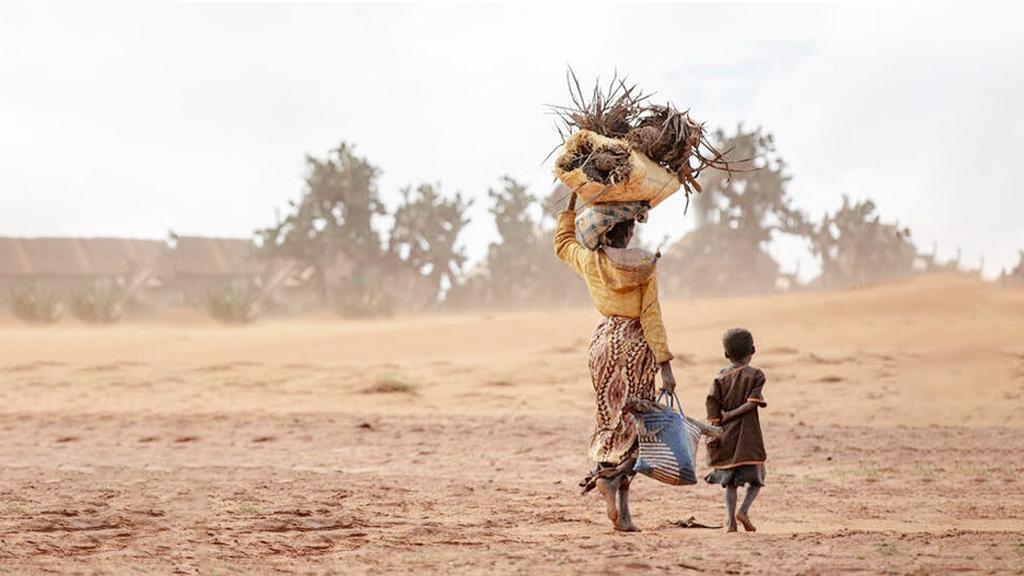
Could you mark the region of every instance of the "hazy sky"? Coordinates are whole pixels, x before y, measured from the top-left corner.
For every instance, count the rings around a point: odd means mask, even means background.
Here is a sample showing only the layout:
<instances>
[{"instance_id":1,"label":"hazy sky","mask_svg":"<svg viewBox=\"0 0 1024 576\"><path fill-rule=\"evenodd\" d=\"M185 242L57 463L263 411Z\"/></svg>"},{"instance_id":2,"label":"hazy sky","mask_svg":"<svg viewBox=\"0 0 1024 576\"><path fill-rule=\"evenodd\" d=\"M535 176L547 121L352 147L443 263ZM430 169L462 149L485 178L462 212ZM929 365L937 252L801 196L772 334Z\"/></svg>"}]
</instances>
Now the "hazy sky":
<instances>
[{"instance_id":1,"label":"hazy sky","mask_svg":"<svg viewBox=\"0 0 1024 576\"><path fill-rule=\"evenodd\" d=\"M570 63L586 81L618 70L714 126L759 125L775 134L779 153L790 163L793 202L816 217L840 204L842 194L874 198L884 216L910 226L917 244L949 256L961 247L965 263L974 267L983 255L988 273L1013 264L1024 245L1024 40L1021 4L929 3L781 4L441 4L209 3L4 1L0 14L0 235L96 235L163 237L169 232L243 237L274 219L274 210L301 192L304 153L320 154L345 139L382 168L381 193L393 205L402 187L426 180L477 199L465 246L479 259L495 232L486 215L488 191L504 173L526 181L537 194L547 194L553 182L544 156L558 142L544 104L566 102L565 67ZM650 240L680 235L693 225L678 198L655 211L643 234ZM790 269L801 255L796 245L776 248L781 262ZM814 268L805 258L802 274Z\"/></svg>"}]
</instances>

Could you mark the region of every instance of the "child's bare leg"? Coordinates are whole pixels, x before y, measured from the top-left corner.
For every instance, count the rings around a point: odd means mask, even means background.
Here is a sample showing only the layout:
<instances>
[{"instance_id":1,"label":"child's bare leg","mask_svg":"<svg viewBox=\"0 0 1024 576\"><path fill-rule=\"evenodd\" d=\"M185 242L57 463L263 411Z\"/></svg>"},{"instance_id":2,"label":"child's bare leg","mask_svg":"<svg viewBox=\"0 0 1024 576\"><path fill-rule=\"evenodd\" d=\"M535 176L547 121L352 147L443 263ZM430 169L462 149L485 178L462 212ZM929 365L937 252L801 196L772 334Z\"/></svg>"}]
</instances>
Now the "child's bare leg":
<instances>
[{"instance_id":1,"label":"child's bare leg","mask_svg":"<svg viewBox=\"0 0 1024 576\"><path fill-rule=\"evenodd\" d=\"M619 515L617 521L615 521L615 526L617 530L630 532L635 531L639 531L632 520L629 508L629 487L632 479L632 475L624 475L621 479L618 491L618 507Z\"/></svg>"},{"instance_id":2,"label":"child's bare leg","mask_svg":"<svg viewBox=\"0 0 1024 576\"><path fill-rule=\"evenodd\" d=\"M749 485L744 498L739 510L736 514L736 518L744 527L748 531L756 531L756 527L751 522L748 515L749 509L759 493L760 488L759 486Z\"/></svg>"},{"instance_id":3,"label":"child's bare leg","mask_svg":"<svg viewBox=\"0 0 1024 576\"><path fill-rule=\"evenodd\" d=\"M737 494L737 487L733 486L727 486L725 489L725 500L727 515L727 532L737 532L736 516Z\"/></svg>"}]
</instances>

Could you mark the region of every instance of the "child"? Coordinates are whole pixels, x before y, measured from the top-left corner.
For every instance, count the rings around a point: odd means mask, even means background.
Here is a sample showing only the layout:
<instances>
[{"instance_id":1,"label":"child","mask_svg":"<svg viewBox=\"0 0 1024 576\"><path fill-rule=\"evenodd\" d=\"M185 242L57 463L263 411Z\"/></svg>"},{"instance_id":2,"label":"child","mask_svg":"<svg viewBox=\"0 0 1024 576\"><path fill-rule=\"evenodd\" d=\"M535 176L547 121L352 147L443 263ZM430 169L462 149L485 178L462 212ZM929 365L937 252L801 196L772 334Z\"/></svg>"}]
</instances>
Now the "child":
<instances>
[{"instance_id":1,"label":"child","mask_svg":"<svg viewBox=\"0 0 1024 576\"><path fill-rule=\"evenodd\" d=\"M721 436L708 442L708 464L715 469L704 478L709 483L722 485L725 489L725 500L727 512L727 531L736 532L738 520L748 532L757 530L749 518L749 509L764 484L766 454L757 410L767 406L763 396L765 377L762 371L749 365L755 350L752 334L744 328L735 328L727 331L723 337L725 356L731 363L716 376L706 401L708 423L720 425L724 430ZM744 500L737 512L737 488L744 484L748 485Z\"/></svg>"}]
</instances>

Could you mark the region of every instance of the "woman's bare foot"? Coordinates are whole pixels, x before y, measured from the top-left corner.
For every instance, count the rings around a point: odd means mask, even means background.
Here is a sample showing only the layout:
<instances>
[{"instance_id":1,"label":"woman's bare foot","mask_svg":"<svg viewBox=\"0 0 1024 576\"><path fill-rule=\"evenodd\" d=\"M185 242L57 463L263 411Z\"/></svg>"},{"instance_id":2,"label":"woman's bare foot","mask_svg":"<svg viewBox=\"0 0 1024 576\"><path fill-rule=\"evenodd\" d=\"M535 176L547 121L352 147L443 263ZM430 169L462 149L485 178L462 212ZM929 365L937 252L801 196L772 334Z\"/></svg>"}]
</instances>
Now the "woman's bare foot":
<instances>
[{"instance_id":1,"label":"woman's bare foot","mask_svg":"<svg viewBox=\"0 0 1024 576\"><path fill-rule=\"evenodd\" d=\"M754 526L747 515L742 511L738 511L736 514L736 518L743 526L746 531L756 532L756 526Z\"/></svg>"},{"instance_id":2,"label":"woman's bare foot","mask_svg":"<svg viewBox=\"0 0 1024 576\"><path fill-rule=\"evenodd\" d=\"M738 528L735 522L735 521L728 523L726 528L726 532L738 532Z\"/></svg>"},{"instance_id":3,"label":"woman's bare foot","mask_svg":"<svg viewBox=\"0 0 1024 576\"><path fill-rule=\"evenodd\" d=\"M621 519L614 524L616 530L624 532L640 532L640 530L631 520L625 521Z\"/></svg>"},{"instance_id":4,"label":"woman's bare foot","mask_svg":"<svg viewBox=\"0 0 1024 576\"><path fill-rule=\"evenodd\" d=\"M618 520L614 521L615 529L620 531L629 532L640 532L632 520L629 507L629 487L631 480L628 476L622 479L618 491L618 507L619 515Z\"/></svg>"},{"instance_id":5,"label":"woman's bare foot","mask_svg":"<svg viewBox=\"0 0 1024 576\"><path fill-rule=\"evenodd\" d=\"M618 530L619 514L616 499L619 487L619 483L618 479L614 480L610 480L603 478L597 480L597 488L599 493L605 498L607 515L614 525Z\"/></svg>"}]
</instances>

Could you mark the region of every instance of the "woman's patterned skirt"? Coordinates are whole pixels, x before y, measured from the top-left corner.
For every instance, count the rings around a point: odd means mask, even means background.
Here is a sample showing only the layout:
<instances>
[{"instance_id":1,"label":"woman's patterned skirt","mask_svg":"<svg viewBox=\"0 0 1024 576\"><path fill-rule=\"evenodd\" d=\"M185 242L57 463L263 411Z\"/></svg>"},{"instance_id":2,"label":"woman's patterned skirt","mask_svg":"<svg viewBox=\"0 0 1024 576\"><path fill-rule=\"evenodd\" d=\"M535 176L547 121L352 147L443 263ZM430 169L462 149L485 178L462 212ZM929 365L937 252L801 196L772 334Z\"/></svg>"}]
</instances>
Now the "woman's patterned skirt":
<instances>
[{"instance_id":1,"label":"woman's patterned skirt","mask_svg":"<svg viewBox=\"0 0 1024 576\"><path fill-rule=\"evenodd\" d=\"M625 411L626 402L633 398L655 400L655 378L658 367L653 353L646 341L638 318L604 317L597 326L589 347L588 362L596 398L596 426L590 443L589 456L595 462L616 465L628 457L634 456L638 446L636 425L633 415Z\"/></svg>"}]
</instances>

